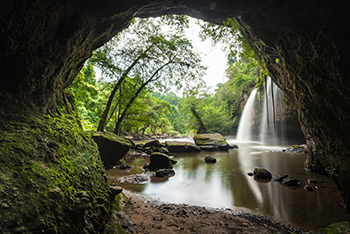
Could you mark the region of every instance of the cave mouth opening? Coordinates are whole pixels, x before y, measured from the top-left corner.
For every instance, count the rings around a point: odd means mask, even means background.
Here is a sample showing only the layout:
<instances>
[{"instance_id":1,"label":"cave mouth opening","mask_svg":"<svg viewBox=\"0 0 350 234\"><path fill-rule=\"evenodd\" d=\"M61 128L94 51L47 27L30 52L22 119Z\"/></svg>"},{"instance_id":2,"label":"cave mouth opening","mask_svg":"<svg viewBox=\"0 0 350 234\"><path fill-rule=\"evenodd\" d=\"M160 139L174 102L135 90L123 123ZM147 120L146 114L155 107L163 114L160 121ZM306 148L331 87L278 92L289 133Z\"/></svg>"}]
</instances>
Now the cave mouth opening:
<instances>
[{"instance_id":1,"label":"cave mouth opening","mask_svg":"<svg viewBox=\"0 0 350 234\"><path fill-rule=\"evenodd\" d=\"M18 1L7 1L0 10L1 44L0 67L2 72L0 107L4 122L8 113L27 112L47 113L54 110L62 90L70 84L94 49L98 48L127 26L133 16L148 17L171 13L185 14L193 17L220 24L228 18L238 17L244 35L256 49L266 62L269 72L291 101L298 109L298 116L309 147L309 168L315 171L323 170L337 181L345 201L344 206L348 209L350 202L349 196L350 162L350 117L349 112L350 68L347 63L350 59L350 45L347 40L350 21L348 12L350 5L342 2L298 1L269 1L268 3L259 1L215 1L216 6L210 5L213 1L188 1L179 3L172 1L153 2L135 1L123 2L106 0L99 4L77 0L63 3L54 1L37 0L28 2Z\"/></svg>"}]
</instances>

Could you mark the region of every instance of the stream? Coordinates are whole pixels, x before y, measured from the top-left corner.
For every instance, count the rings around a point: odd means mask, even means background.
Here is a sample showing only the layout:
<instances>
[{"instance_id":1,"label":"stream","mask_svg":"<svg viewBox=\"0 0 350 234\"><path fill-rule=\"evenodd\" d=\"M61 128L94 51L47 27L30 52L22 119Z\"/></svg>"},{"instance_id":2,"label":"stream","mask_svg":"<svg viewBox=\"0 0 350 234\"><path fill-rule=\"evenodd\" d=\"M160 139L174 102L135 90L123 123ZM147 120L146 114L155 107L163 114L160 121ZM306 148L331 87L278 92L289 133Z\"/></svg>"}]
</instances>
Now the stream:
<instances>
[{"instance_id":1,"label":"stream","mask_svg":"<svg viewBox=\"0 0 350 234\"><path fill-rule=\"evenodd\" d=\"M227 139L229 143L238 145L239 149L217 152L183 153L174 153L170 154L178 163L174 165L175 176L161 179L152 177L150 181L142 184L124 184L118 183L117 177L126 175L143 173L142 166L150 160L146 157L135 157L127 162L134 167L128 170L112 169L107 172L112 181L126 189L147 195L166 203L180 203L217 208L241 209L247 211L266 215L274 219L288 223L302 230L317 230L332 223L350 220L350 216L340 204L341 198L332 179L322 175L306 171L303 166L307 154L285 153L281 151L287 146L281 145L268 146L255 142L239 142ZM280 174L287 174L300 180L303 184L298 188L288 187L272 180L268 182L259 182L246 174L253 171L257 167L265 168L270 171L274 177ZM322 181L315 184L309 184L314 190L310 192L303 189L309 179L316 179ZM216 164L206 164L203 160L206 155L213 156L218 160Z\"/></svg>"}]
</instances>

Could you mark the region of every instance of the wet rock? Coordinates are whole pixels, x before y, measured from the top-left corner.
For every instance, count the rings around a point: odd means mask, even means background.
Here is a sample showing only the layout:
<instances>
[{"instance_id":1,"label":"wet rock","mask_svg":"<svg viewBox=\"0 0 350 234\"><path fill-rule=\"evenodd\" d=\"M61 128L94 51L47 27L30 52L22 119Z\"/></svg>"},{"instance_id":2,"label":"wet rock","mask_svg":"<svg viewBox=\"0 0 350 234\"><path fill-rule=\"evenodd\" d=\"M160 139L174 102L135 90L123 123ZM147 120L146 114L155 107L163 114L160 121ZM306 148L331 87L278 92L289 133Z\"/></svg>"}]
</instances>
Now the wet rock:
<instances>
[{"instance_id":1,"label":"wet rock","mask_svg":"<svg viewBox=\"0 0 350 234\"><path fill-rule=\"evenodd\" d=\"M136 140L149 140L153 139L150 135L146 134L133 134L133 139Z\"/></svg>"},{"instance_id":2,"label":"wet rock","mask_svg":"<svg viewBox=\"0 0 350 234\"><path fill-rule=\"evenodd\" d=\"M289 176L285 178L280 182L284 185L296 187L299 187L301 185L301 181L300 183L299 179Z\"/></svg>"},{"instance_id":3,"label":"wet rock","mask_svg":"<svg viewBox=\"0 0 350 234\"><path fill-rule=\"evenodd\" d=\"M173 176L175 175L175 171L172 169L159 169L161 170L157 170L156 173L156 177L168 177Z\"/></svg>"},{"instance_id":4,"label":"wet rock","mask_svg":"<svg viewBox=\"0 0 350 234\"><path fill-rule=\"evenodd\" d=\"M175 164L177 164L177 161L173 159L169 158L170 162L174 165Z\"/></svg>"},{"instance_id":5,"label":"wet rock","mask_svg":"<svg viewBox=\"0 0 350 234\"><path fill-rule=\"evenodd\" d=\"M144 144L144 147L153 147L151 146L158 148L162 147L162 144L158 141L160 140L153 140L151 141L150 141Z\"/></svg>"},{"instance_id":6,"label":"wet rock","mask_svg":"<svg viewBox=\"0 0 350 234\"><path fill-rule=\"evenodd\" d=\"M235 145L229 145L229 149L238 149L239 148L238 145L234 144Z\"/></svg>"},{"instance_id":7,"label":"wet rock","mask_svg":"<svg viewBox=\"0 0 350 234\"><path fill-rule=\"evenodd\" d=\"M200 146L198 147L202 150L200 151L219 151L219 149L220 151L219 146Z\"/></svg>"},{"instance_id":8,"label":"wet rock","mask_svg":"<svg viewBox=\"0 0 350 234\"><path fill-rule=\"evenodd\" d=\"M253 175L254 173L254 178L261 180L271 180L272 176L272 174L267 170L263 168L255 168L254 172Z\"/></svg>"},{"instance_id":9,"label":"wet rock","mask_svg":"<svg viewBox=\"0 0 350 234\"><path fill-rule=\"evenodd\" d=\"M101 157L103 163L106 168L111 168L121 159L122 159L132 146L132 145L129 140L127 140L121 137L107 131L103 132L94 131L90 131L90 135L91 134L94 141L95 141L98 146Z\"/></svg>"},{"instance_id":10,"label":"wet rock","mask_svg":"<svg viewBox=\"0 0 350 234\"><path fill-rule=\"evenodd\" d=\"M219 133L214 133L210 134L197 134L194 138L195 143L196 145L201 147L204 146L216 146L222 151L227 151L229 147L229 145L224 137Z\"/></svg>"},{"instance_id":11,"label":"wet rock","mask_svg":"<svg viewBox=\"0 0 350 234\"><path fill-rule=\"evenodd\" d=\"M139 157L137 156L142 156L143 151L137 149L137 147L134 147L134 149L130 149L127 154L129 156L134 156Z\"/></svg>"},{"instance_id":12,"label":"wet rock","mask_svg":"<svg viewBox=\"0 0 350 234\"><path fill-rule=\"evenodd\" d=\"M313 191L314 191L312 187L309 185L305 185L304 188L304 190L312 192Z\"/></svg>"},{"instance_id":13,"label":"wet rock","mask_svg":"<svg viewBox=\"0 0 350 234\"><path fill-rule=\"evenodd\" d=\"M316 179L308 179L307 181L309 184L316 183L314 184L322 182L322 180Z\"/></svg>"},{"instance_id":14,"label":"wet rock","mask_svg":"<svg viewBox=\"0 0 350 234\"><path fill-rule=\"evenodd\" d=\"M180 153L191 152L200 152L201 150L200 148L193 143L192 142L180 141L166 141L165 143L170 153L171 152L176 152Z\"/></svg>"},{"instance_id":15,"label":"wet rock","mask_svg":"<svg viewBox=\"0 0 350 234\"><path fill-rule=\"evenodd\" d=\"M124 190L119 186L110 186L110 191L112 195L112 199L114 199L114 197L122 192Z\"/></svg>"},{"instance_id":16,"label":"wet rock","mask_svg":"<svg viewBox=\"0 0 350 234\"><path fill-rule=\"evenodd\" d=\"M217 162L217 159L211 156L208 156L204 158L204 161L209 164L213 164Z\"/></svg>"},{"instance_id":17,"label":"wet rock","mask_svg":"<svg viewBox=\"0 0 350 234\"><path fill-rule=\"evenodd\" d=\"M283 152L292 153L306 153L308 152L307 147L306 145L294 145L290 147L289 147L284 150L283 151Z\"/></svg>"},{"instance_id":18,"label":"wet rock","mask_svg":"<svg viewBox=\"0 0 350 234\"><path fill-rule=\"evenodd\" d=\"M139 174L124 176L118 179L122 183L139 184L146 182L149 180L149 176L147 174L143 173L144 174Z\"/></svg>"},{"instance_id":19,"label":"wet rock","mask_svg":"<svg viewBox=\"0 0 350 234\"><path fill-rule=\"evenodd\" d=\"M277 176L276 177L274 180L275 181L282 182L282 180L290 176L286 174L280 174Z\"/></svg>"},{"instance_id":20,"label":"wet rock","mask_svg":"<svg viewBox=\"0 0 350 234\"><path fill-rule=\"evenodd\" d=\"M159 169L173 169L171 161L167 155L157 152L154 153L152 153L150 157L150 164L144 166L144 169L152 171L155 171Z\"/></svg>"},{"instance_id":21,"label":"wet rock","mask_svg":"<svg viewBox=\"0 0 350 234\"><path fill-rule=\"evenodd\" d=\"M154 152L158 152L163 153L168 155L169 153L169 152L168 148L164 147L159 147L161 148L156 148L155 147Z\"/></svg>"}]
</instances>

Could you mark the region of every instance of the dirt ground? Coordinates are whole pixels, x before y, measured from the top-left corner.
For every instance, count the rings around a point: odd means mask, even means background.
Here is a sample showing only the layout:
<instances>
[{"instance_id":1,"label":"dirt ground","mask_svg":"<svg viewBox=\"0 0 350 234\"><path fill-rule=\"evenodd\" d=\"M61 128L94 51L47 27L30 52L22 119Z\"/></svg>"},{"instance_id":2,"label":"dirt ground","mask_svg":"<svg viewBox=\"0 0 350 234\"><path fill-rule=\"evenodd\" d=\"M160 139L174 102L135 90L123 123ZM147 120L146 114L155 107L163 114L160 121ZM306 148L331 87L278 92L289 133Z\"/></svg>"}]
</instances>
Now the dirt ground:
<instances>
[{"instance_id":1,"label":"dirt ground","mask_svg":"<svg viewBox=\"0 0 350 234\"><path fill-rule=\"evenodd\" d=\"M181 233L199 233L204 234L215 233L245 233L250 234L259 233L304 233L288 225L272 220L265 216L239 211L235 211L227 209L215 209L179 204L163 204L146 196L124 190L123 192L130 200L123 205L124 214L123 225L126 231L130 233L164 234Z\"/></svg>"}]
</instances>

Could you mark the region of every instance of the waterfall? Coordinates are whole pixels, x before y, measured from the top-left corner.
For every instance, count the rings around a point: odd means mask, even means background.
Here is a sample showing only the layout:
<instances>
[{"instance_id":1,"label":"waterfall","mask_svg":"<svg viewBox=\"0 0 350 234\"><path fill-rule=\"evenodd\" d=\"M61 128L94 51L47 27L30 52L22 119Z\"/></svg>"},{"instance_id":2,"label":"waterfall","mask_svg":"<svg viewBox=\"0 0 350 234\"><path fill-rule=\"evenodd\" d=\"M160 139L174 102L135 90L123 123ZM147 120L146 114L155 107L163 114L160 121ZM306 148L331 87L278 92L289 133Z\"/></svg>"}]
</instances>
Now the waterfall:
<instances>
[{"instance_id":1,"label":"waterfall","mask_svg":"<svg viewBox=\"0 0 350 234\"><path fill-rule=\"evenodd\" d=\"M278 87L277 85L273 83L270 77L268 77L265 84L263 98L261 103L260 101L258 106L254 105L257 93L257 89L254 89L251 93L245 106L240 120L237 134L236 139L239 141L251 141L259 139L260 143L270 143L285 142L287 138L285 136L285 127L282 118L284 107L283 93ZM256 118L261 115L260 119Z\"/></svg>"},{"instance_id":2,"label":"waterfall","mask_svg":"<svg viewBox=\"0 0 350 234\"><path fill-rule=\"evenodd\" d=\"M279 142L283 141L284 135L282 130L283 126L279 122L277 125L277 110L282 110L283 100L283 96L282 92L275 83L273 83L270 77L268 77L265 85L264 94L262 114L260 125L260 142L265 143L269 142L272 143Z\"/></svg>"},{"instance_id":3,"label":"waterfall","mask_svg":"<svg viewBox=\"0 0 350 234\"><path fill-rule=\"evenodd\" d=\"M238 129L237 135L236 139L240 141L252 141L251 136L252 128L251 130L252 124L252 114L254 109L254 105L255 99L257 93L257 89L254 89L251 93L243 110L242 116L241 116Z\"/></svg>"}]
</instances>

